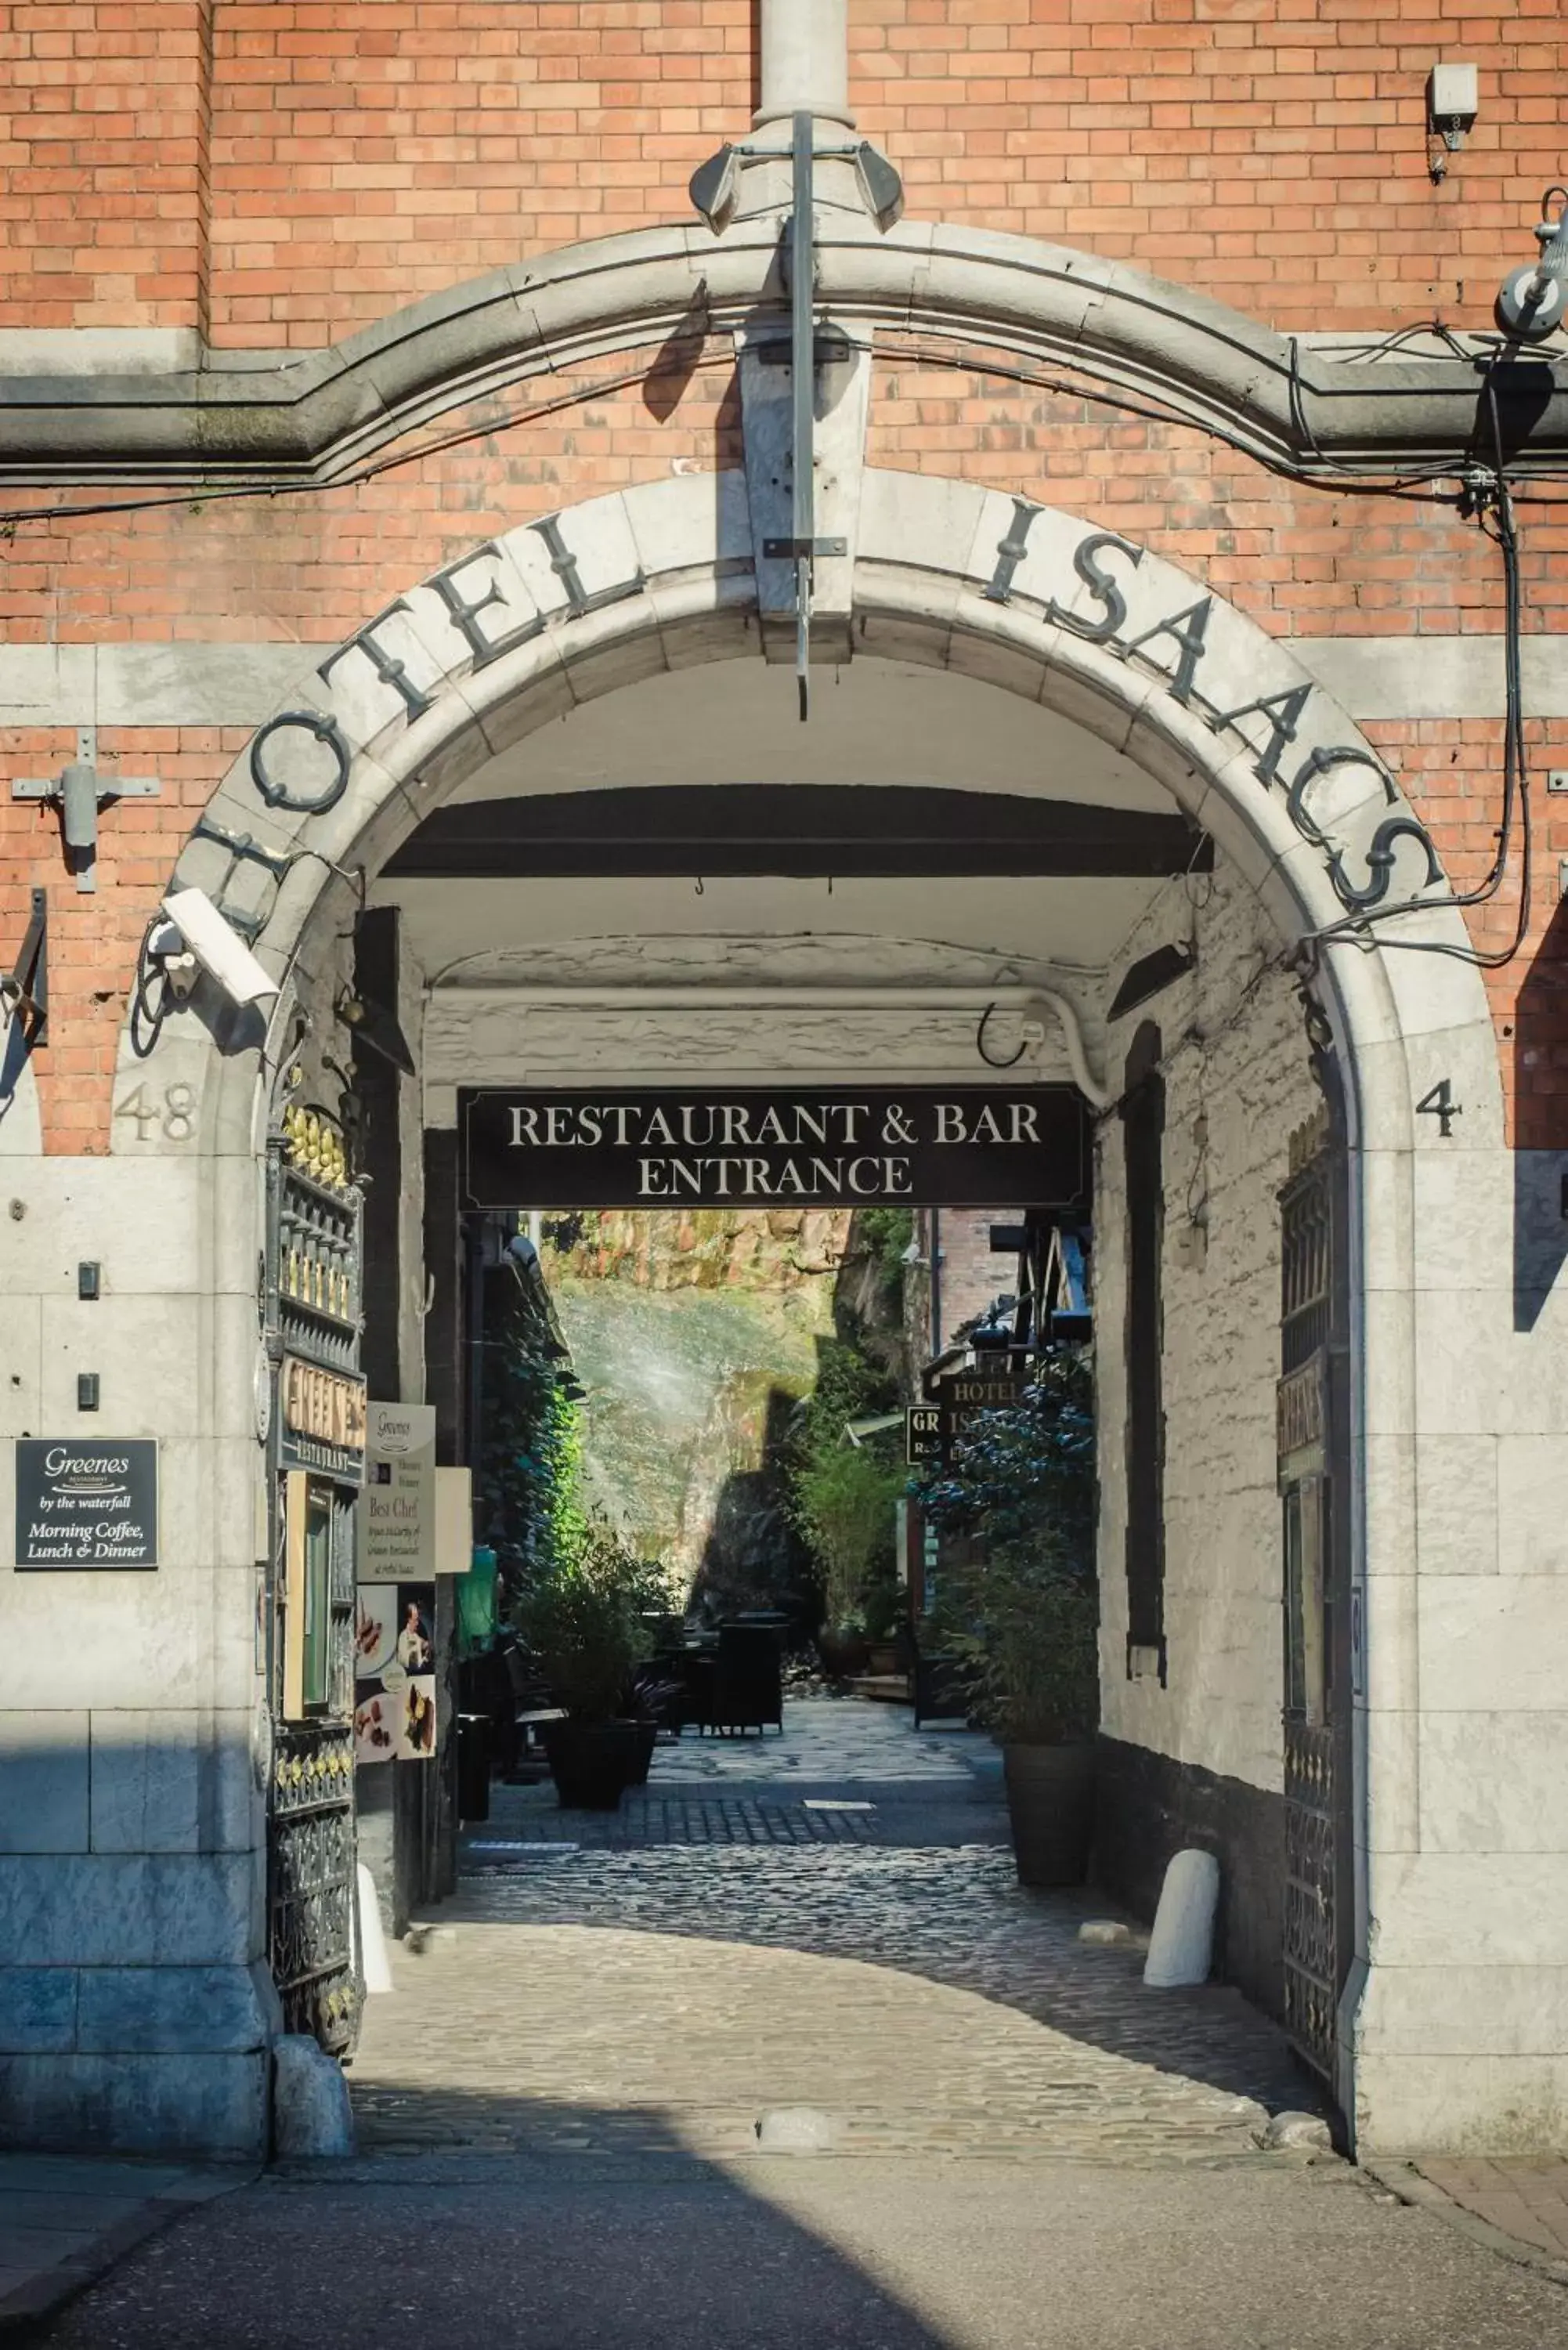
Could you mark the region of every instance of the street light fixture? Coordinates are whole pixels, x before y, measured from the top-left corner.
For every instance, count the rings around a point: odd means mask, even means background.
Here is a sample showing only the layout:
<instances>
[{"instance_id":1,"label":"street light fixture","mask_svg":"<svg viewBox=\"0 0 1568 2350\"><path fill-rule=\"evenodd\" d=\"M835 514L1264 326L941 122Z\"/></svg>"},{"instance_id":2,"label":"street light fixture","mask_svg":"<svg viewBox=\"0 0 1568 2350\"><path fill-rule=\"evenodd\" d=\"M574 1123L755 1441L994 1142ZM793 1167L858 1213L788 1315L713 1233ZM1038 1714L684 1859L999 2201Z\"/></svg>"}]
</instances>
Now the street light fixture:
<instances>
[{"instance_id":1,"label":"street light fixture","mask_svg":"<svg viewBox=\"0 0 1568 2350\"><path fill-rule=\"evenodd\" d=\"M1519 268L1506 278L1497 298L1496 312L1500 325L1511 338L1527 342L1542 342L1563 324L1568 292L1568 190L1559 185L1547 189L1542 203L1543 217L1533 232L1542 247L1538 262ZM1555 218L1552 213L1552 199L1559 200Z\"/></svg>"}]
</instances>

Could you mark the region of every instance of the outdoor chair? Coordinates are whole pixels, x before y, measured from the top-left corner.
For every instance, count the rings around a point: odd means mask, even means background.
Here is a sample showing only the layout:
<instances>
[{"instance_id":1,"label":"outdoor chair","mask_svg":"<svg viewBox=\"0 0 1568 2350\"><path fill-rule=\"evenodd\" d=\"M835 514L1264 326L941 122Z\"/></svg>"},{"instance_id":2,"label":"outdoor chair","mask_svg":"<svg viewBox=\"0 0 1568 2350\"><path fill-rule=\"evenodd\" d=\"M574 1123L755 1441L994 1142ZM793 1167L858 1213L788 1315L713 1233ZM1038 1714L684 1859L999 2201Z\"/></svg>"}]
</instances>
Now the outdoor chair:
<instances>
[{"instance_id":1,"label":"outdoor chair","mask_svg":"<svg viewBox=\"0 0 1568 2350\"><path fill-rule=\"evenodd\" d=\"M708 1727L728 1731L774 1727L782 1730L782 1676L778 1643L773 1631L763 1627L728 1625L721 1627L709 1707Z\"/></svg>"},{"instance_id":2,"label":"outdoor chair","mask_svg":"<svg viewBox=\"0 0 1568 2350\"><path fill-rule=\"evenodd\" d=\"M928 1720L968 1719L970 1701L967 1681L959 1660L954 1656L940 1654L917 1655L913 1675L913 1726L918 1730Z\"/></svg>"}]
</instances>

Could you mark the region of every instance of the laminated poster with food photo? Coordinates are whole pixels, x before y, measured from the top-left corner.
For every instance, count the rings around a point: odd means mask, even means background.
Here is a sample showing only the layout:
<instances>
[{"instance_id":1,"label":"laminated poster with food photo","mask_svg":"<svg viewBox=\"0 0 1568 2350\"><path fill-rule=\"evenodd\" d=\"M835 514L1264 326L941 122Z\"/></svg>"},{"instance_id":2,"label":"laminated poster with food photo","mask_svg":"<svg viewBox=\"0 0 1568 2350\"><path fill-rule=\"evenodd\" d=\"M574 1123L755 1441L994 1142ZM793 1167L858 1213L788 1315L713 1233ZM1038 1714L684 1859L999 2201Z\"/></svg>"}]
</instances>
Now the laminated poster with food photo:
<instances>
[{"instance_id":1,"label":"laminated poster with food photo","mask_svg":"<svg viewBox=\"0 0 1568 2350\"><path fill-rule=\"evenodd\" d=\"M436 1731L432 1586L361 1583L357 1591L355 1636L356 1656L355 1751L357 1764L432 1759L435 1751Z\"/></svg>"},{"instance_id":2,"label":"laminated poster with food photo","mask_svg":"<svg viewBox=\"0 0 1568 2350\"><path fill-rule=\"evenodd\" d=\"M433 1758L435 1742L436 1711L434 1675L411 1677L397 1695L396 1712L399 1734L395 1758L400 1761L422 1761Z\"/></svg>"}]
</instances>

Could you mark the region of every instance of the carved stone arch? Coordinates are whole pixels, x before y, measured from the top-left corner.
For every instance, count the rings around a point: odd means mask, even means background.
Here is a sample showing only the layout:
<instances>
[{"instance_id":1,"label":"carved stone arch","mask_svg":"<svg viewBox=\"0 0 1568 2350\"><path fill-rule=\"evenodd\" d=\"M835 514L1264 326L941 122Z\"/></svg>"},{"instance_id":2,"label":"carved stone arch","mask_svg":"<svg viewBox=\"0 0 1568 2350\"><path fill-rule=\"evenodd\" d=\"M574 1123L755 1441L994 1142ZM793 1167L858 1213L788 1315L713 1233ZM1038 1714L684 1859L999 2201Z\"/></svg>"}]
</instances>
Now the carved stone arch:
<instances>
[{"instance_id":1,"label":"carved stone arch","mask_svg":"<svg viewBox=\"0 0 1568 2350\"><path fill-rule=\"evenodd\" d=\"M1394 902L1447 895L1431 844L1379 755L1280 641L1176 567L1075 518L962 482L870 471L865 476L853 597L853 641L863 654L927 664L1022 695L1097 734L1149 774L1240 868L1288 941L1331 929L1378 889ZM737 474L653 484L528 523L416 585L327 658L266 722L213 795L180 856L176 881L206 889L278 974L309 962L316 925L350 902L345 874L377 870L410 831L484 761L576 705L660 671L758 655L753 557L743 480ZM1479 1112L1501 1130L1501 1091L1483 989L1474 970L1450 956L1392 951L1370 939L1322 949L1322 999L1347 1073L1352 1139L1360 1148L1408 1149L1417 1086L1363 1080L1407 1053L1426 1066L1425 1037L1469 1038L1465 1078ZM192 1013L168 1022L154 1058L202 1089L211 1148L255 1148L254 1084L211 1081L248 1056L220 1054ZM1464 943L1459 914L1437 903L1399 916L1393 936L1438 946ZM1180 625L1204 607L1200 659ZM147 1073L125 1035L121 1066Z\"/></svg>"},{"instance_id":2,"label":"carved stone arch","mask_svg":"<svg viewBox=\"0 0 1568 2350\"><path fill-rule=\"evenodd\" d=\"M962 482L867 471L863 482L850 617L855 654L919 663L1021 696L1103 738L1158 782L1250 882L1283 940L1308 944L1386 880L1388 904L1411 904L1381 930L1317 949L1313 989L1343 1078L1349 1150L1355 1571L1364 1575L1374 1526L1379 1559L1416 1557L1415 1499L1405 1455L1414 1426L1417 1235L1409 1207L1414 1163L1432 1139L1414 1106L1445 1076L1464 1097L1466 1149L1502 1148L1502 1087L1485 993L1475 967L1449 953L1404 953L1388 940L1454 950L1465 942L1428 837L1378 754L1280 641L1176 567L1077 518ZM406 593L301 681L215 790L179 857L176 879L207 890L285 984L267 1039L210 1032L197 1006L171 1013L147 1059L122 1035L120 1076L192 1087L213 1287L254 1330L257 1180L272 1085L292 1037L293 989L357 910L357 874L378 870L410 832L483 763L555 717L645 677L762 654L745 483L739 474L667 481L585 504L491 541ZM1391 1850L1419 1847L1413 1798L1415 1617L1389 1606L1367 1586L1366 1703L1380 1714L1378 1832ZM161 1130L115 1134L115 1151L150 1157L182 1148ZM1358 1752L1355 1803L1364 1809L1373 1762Z\"/></svg>"}]
</instances>

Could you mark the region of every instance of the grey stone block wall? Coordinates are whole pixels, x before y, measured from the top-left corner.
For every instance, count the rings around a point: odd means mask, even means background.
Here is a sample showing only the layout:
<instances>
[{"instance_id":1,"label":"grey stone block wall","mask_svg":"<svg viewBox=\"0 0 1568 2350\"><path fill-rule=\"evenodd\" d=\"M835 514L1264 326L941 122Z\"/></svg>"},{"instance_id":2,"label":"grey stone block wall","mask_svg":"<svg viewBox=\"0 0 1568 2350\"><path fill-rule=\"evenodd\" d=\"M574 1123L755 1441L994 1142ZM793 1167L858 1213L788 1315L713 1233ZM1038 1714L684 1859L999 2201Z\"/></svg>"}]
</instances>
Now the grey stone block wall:
<instances>
[{"instance_id":1,"label":"grey stone block wall","mask_svg":"<svg viewBox=\"0 0 1568 2350\"><path fill-rule=\"evenodd\" d=\"M276 2020L275 1998L263 1965L0 1965L0 2147L265 2157L267 2140L267 2066Z\"/></svg>"},{"instance_id":2,"label":"grey stone block wall","mask_svg":"<svg viewBox=\"0 0 1568 2350\"><path fill-rule=\"evenodd\" d=\"M0 2056L0 2146L29 2149L200 2154L262 2158L266 2151L268 2053L259 2048L244 2054L64 2054L55 2051Z\"/></svg>"}]
</instances>

